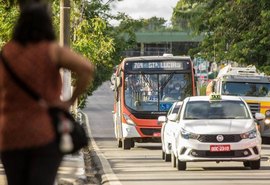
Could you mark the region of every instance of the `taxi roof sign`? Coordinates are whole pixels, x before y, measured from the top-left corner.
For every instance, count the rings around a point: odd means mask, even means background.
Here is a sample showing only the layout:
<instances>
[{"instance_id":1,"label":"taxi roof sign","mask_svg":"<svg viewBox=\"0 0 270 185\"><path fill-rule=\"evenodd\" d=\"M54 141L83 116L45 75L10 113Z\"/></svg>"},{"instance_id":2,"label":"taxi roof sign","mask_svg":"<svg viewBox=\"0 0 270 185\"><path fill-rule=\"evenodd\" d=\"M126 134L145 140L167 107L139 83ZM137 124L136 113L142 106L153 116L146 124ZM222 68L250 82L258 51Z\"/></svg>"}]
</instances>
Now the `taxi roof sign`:
<instances>
[{"instance_id":1,"label":"taxi roof sign","mask_svg":"<svg viewBox=\"0 0 270 185\"><path fill-rule=\"evenodd\" d=\"M221 95L216 93L211 93L209 96L209 100L212 101L218 101L222 100Z\"/></svg>"}]
</instances>

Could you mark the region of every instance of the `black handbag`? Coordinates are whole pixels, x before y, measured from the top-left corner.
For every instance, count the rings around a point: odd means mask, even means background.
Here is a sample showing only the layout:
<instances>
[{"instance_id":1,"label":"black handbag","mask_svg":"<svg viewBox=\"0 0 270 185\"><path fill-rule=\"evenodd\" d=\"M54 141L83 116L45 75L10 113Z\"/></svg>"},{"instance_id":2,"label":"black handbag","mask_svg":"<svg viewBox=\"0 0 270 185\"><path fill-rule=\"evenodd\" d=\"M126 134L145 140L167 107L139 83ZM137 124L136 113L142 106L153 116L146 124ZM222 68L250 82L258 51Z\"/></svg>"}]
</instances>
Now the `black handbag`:
<instances>
[{"instance_id":1,"label":"black handbag","mask_svg":"<svg viewBox=\"0 0 270 185\"><path fill-rule=\"evenodd\" d=\"M50 115L52 123L53 124L56 136L56 140L59 145L59 151L64 154L72 154L77 152L84 147L88 145L88 138L85 130L81 124L75 120L73 116L68 111L58 107L47 107L49 116ZM30 97L36 101L42 106L47 105L46 101L37 93L30 88L26 83L21 80L11 68L1 51L0 55L4 65L6 69L10 75L20 88L24 90Z\"/></svg>"},{"instance_id":2,"label":"black handbag","mask_svg":"<svg viewBox=\"0 0 270 185\"><path fill-rule=\"evenodd\" d=\"M48 111L51 117L54 127L56 135L56 139L59 144L59 148L62 153L66 154L70 154L78 152L80 149L88 145L88 138L84 128L83 127L80 123L76 121L72 115L67 111L58 107L50 107L49 106ZM73 146L66 146L70 144L64 143L62 142L71 142L69 141L65 141L65 137L69 136L64 134L69 134L72 145Z\"/></svg>"}]
</instances>

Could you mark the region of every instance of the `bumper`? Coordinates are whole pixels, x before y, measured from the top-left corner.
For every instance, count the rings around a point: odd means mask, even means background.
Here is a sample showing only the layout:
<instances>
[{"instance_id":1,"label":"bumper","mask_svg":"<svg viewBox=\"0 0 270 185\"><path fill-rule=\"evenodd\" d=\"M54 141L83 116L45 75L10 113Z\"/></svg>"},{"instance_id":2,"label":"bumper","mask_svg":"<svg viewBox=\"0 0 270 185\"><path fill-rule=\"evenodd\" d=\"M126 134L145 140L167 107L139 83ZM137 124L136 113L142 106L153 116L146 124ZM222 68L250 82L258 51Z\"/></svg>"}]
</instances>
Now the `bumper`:
<instances>
[{"instance_id":1,"label":"bumper","mask_svg":"<svg viewBox=\"0 0 270 185\"><path fill-rule=\"evenodd\" d=\"M123 136L125 138L160 138L160 136L161 128L157 127L140 127L123 123L122 122L122 126Z\"/></svg>"},{"instance_id":2,"label":"bumper","mask_svg":"<svg viewBox=\"0 0 270 185\"><path fill-rule=\"evenodd\" d=\"M261 147L261 138L257 137L259 138L251 139L246 139L239 141L241 142L233 143L203 143L196 140L190 140L182 139L178 148L177 149L176 154L179 160L182 161L249 161L256 160L260 159ZM228 151L216 151L214 152L210 151L210 145L225 145L230 146L230 150Z\"/></svg>"}]
</instances>

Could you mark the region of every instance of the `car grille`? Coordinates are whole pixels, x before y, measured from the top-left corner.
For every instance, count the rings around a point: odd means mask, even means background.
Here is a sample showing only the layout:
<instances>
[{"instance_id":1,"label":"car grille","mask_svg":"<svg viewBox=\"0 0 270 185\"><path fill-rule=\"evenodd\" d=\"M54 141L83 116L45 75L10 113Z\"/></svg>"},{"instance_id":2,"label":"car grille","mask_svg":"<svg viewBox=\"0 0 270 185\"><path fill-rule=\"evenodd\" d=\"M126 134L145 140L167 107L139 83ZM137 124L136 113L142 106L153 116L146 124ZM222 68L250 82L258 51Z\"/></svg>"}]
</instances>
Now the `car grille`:
<instances>
[{"instance_id":1,"label":"car grille","mask_svg":"<svg viewBox=\"0 0 270 185\"><path fill-rule=\"evenodd\" d=\"M142 128L140 129L143 134L146 135L152 136L154 133L160 133L161 131L161 129L151 128Z\"/></svg>"},{"instance_id":2,"label":"car grille","mask_svg":"<svg viewBox=\"0 0 270 185\"><path fill-rule=\"evenodd\" d=\"M218 141L217 138L218 135L200 135L198 139L201 143L202 142L208 143L206 142L213 143L224 143L233 142L237 142L241 141L241 138L239 134L236 134L232 135L221 135L224 137L223 141Z\"/></svg>"},{"instance_id":3,"label":"car grille","mask_svg":"<svg viewBox=\"0 0 270 185\"><path fill-rule=\"evenodd\" d=\"M226 158L230 157L231 158L242 157L246 157L251 155L251 152L247 149L243 150L238 150L222 152L214 152L199 150L191 150L190 155L194 156L195 157L207 157L222 158Z\"/></svg>"},{"instance_id":4,"label":"car grille","mask_svg":"<svg viewBox=\"0 0 270 185\"><path fill-rule=\"evenodd\" d=\"M258 103L248 103L250 109L252 113L253 117L255 117L255 113L258 112L260 112L260 104Z\"/></svg>"}]
</instances>

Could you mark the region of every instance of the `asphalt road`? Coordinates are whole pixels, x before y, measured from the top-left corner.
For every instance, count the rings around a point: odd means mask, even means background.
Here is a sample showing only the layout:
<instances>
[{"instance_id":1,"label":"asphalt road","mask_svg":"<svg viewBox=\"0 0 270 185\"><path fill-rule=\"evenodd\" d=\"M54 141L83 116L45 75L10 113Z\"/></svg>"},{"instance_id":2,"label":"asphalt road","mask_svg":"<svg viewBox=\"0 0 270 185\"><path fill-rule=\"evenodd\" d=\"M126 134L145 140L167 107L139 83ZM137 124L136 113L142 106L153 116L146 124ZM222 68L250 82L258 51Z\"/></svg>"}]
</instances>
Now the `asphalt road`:
<instances>
[{"instance_id":1,"label":"asphalt road","mask_svg":"<svg viewBox=\"0 0 270 185\"><path fill-rule=\"evenodd\" d=\"M171 184L169 185L192 185L196 184L205 185L241 185L254 185L269 184L270 176L270 164L269 160L270 156L270 145L263 145L261 169L259 170L251 170L248 168L244 168L242 162L223 162L219 163L211 162L187 163L187 170L181 172L171 167L171 163L164 162L161 158L161 145L157 143L135 144L135 147L130 150L124 150L117 148L117 144L114 137L112 113L111 113L113 106L113 93L109 87L110 83L106 81L98 90L94 92L93 96L89 97L87 107L83 110L89 116L89 128L91 129L92 137L92 144L99 158L102 168L102 176L103 184L120 185L140 185L144 184L157 185Z\"/></svg>"}]
</instances>

